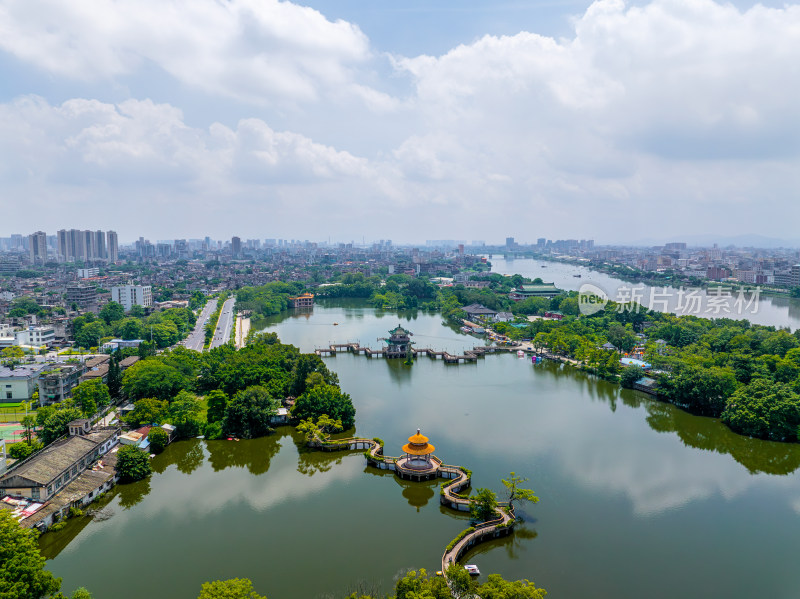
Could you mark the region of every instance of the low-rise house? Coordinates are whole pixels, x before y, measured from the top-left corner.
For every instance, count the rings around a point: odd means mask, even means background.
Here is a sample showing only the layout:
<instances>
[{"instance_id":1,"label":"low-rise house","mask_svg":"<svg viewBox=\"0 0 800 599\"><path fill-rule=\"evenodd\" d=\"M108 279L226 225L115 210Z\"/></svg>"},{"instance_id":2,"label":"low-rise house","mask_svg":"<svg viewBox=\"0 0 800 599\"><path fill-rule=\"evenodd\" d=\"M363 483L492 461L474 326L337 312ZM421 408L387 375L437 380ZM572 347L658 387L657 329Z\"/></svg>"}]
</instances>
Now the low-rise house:
<instances>
[{"instance_id":1,"label":"low-rise house","mask_svg":"<svg viewBox=\"0 0 800 599\"><path fill-rule=\"evenodd\" d=\"M480 304L471 304L462 308L462 309L467 315L468 319L483 318L493 319L497 315L497 311L488 308Z\"/></svg>"},{"instance_id":2,"label":"low-rise house","mask_svg":"<svg viewBox=\"0 0 800 599\"><path fill-rule=\"evenodd\" d=\"M0 495L7 495L37 501L47 501L87 469L100 457L106 454L117 442L121 431L119 427L102 427L86 431L86 427L79 421L73 421L70 427L73 432L71 436L54 442L35 454L16 464L4 475L0 478Z\"/></svg>"},{"instance_id":3,"label":"low-rise house","mask_svg":"<svg viewBox=\"0 0 800 599\"><path fill-rule=\"evenodd\" d=\"M13 367L0 366L0 403L20 402L30 400L34 392L37 388L40 375L45 366L41 364L34 364L30 365L21 365Z\"/></svg>"},{"instance_id":4,"label":"low-rise house","mask_svg":"<svg viewBox=\"0 0 800 599\"><path fill-rule=\"evenodd\" d=\"M48 528L54 523L67 517L71 508L82 508L94 501L97 496L113 487L119 479L116 469L116 450L112 450L90 468L85 470L73 481L56 494L42 507L24 519L20 523L22 527L35 528L42 532Z\"/></svg>"},{"instance_id":5,"label":"low-rise house","mask_svg":"<svg viewBox=\"0 0 800 599\"><path fill-rule=\"evenodd\" d=\"M498 312L494 318L494 322L510 322L514 320L514 315L510 312Z\"/></svg>"}]
</instances>

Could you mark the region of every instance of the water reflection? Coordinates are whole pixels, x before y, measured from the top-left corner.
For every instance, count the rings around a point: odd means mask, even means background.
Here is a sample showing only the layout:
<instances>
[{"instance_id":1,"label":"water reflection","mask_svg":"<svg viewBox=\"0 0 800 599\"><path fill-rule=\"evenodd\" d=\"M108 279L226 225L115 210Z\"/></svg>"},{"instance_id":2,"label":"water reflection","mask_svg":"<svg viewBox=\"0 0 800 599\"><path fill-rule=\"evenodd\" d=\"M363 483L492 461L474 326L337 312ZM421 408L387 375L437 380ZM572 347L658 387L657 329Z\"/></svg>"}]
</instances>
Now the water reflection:
<instances>
[{"instance_id":1,"label":"water reflection","mask_svg":"<svg viewBox=\"0 0 800 599\"><path fill-rule=\"evenodd\" d=\"M776 475L787 475L800 468L800 446L796 444L783 444L758 440L735 434L715 419L693 416L669 404L648 400L645 406L649 426L655 431L665 433L675 433L686 446L722 454L729 454L752 474L761 473Z\"/></svg>"},{"instance_id":2,"label":"water reflection","mask_svg":"<svg viewBox=\"0 0 800 599\"><path fill-rule=\"evenodd\" d=\"M140 503L151 491L150 476L142 480L137 482L118 485L118 489L117 496L119 500L119 506L125 510L130 509Z\"/></svg>"},{"instance_id":3,"label":"water reflection","mask_svg":"<svg viewBox=\"0 0 800 599\"><path fill-rule=\"evenodd\" d=\"M204 461L204 454L202 446L202 441L195 439L191 439L172 444L172 448L169 452L165 452L155 457L151 462L152 467L154 472L161 474L170 466L174 465L180 473L190 474L203 465Z\"/></svg>"},{"instance_id":4,"label":"water reflection","mask_svg":"<svg viewBox=\"0 0 800 599\"><path fill-rule=\"evenodd\" d=\"M304 437L295 438L295 445L297 446L298 454L297 472L307 476L312 476L318 473L326 472L330 471L333 467L341 464L344 457L354 452L323 452L310 449L306 447Z\"/></svg>"},{"instance_id":5,"label":"water reflection","mask_svg":"<svg viewBox=\"0 0 800 599\"><path fill-rule=\"evenodd\" d=\"M515 526L514 533L510 535L493 539L477 545L465 553L461 561L464 563L468 563L478 556L488 553L495 549L502 548L507 557L512 560L518 560L529 548L528 543L539 536L535 529L523 524Z\"/></svg>"},{"instance_id":6,"label":"water reflection","mask_svg":"<svg viewBox=\"0 0 800 599\"><path fill-rule=\"evenodd\" d=\"M271 459L280 451L280 439L285 436L287 432L280 432L263 438L244 441L212 440L206 442L209 462L215 472L230 468L245 468L252 474L257 475L266 473L269 469Z\"/></svg>"},{"instance_id":7,"label":"water reflection","mask_svg":"<svg viewBox=\"0 0 800 599\"><path fill-rule=\"evenodd\" d=\"M438 481L407 481L394 477L395 482L403 489L402 495L412 507L415 507L418 513L422 507L428 504L430 500L434 498L439 485Z\"/></svg>"}]
</instances>

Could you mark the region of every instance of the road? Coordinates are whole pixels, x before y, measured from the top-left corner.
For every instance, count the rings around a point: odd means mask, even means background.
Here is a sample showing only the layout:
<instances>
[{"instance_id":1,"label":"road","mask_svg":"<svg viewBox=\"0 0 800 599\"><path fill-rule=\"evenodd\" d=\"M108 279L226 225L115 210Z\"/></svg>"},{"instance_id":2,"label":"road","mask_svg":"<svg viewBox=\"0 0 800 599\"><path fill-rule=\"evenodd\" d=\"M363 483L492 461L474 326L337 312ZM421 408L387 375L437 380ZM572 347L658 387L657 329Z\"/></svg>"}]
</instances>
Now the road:
<instances>
[{"instance_id":1,"label":"road","mask_svg":"<svg viewBox=\"0 0 800 599\"><path fill-rule=\"evenodd\" d=\"M194 329L183 343L186 348L202 352L205 340L205 325L209 317L216 309L218 301L217 299L212 299L207 302L196 321L196 324Z\"/></svg>"},{"instance_id":2,"label":"road","mask_svg":"<svg viewBox=\"0 0 800 599\"><path fill-rule=\"evenodd\" d=\"M234 323L234 313L235 297L231 297L225 301L220 312L218 323L211 342L210 348L214 348L225 344L231 339L232 328Z\"/></svg>"}]
</instances>

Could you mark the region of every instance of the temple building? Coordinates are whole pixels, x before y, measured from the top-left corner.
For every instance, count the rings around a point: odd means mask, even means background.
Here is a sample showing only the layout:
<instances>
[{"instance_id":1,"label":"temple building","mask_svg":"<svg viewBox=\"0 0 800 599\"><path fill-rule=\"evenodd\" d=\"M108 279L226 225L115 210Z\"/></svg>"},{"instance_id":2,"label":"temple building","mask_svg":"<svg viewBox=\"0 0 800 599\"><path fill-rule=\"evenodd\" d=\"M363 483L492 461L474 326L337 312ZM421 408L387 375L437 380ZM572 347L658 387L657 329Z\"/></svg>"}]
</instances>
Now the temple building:
<instances>
[{"instance_id":1,"label":"temple building","mask_svg":"<svg viewBox=\"0 0 800 599\"><path fill-rule=\"evenodd\" d=\"M387 342L385 350L387 358L403 358L410 357L413 343L410 339L411 333L399 324L396 328L389 331L391 337L380 339Z\"/></svg>"}]
</instances>

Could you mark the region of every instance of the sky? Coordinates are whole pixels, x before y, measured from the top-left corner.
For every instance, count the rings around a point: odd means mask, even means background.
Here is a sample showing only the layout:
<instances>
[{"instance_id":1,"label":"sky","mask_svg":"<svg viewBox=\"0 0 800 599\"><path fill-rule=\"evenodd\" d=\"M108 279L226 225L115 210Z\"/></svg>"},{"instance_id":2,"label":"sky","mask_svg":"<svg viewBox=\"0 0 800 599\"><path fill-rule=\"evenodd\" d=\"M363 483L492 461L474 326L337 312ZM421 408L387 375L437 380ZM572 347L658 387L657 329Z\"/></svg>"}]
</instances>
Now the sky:
<instances>
[{"instance_id":1,"label":"sky","mask_svg":"<svg viewBox=\"0 0 800 599\"><path fill-rule=\"evenodd\" d=\"M800 165L800 4L699 0L564 0L480 2L476 0L310 0L305 3L251 0L0 0L0 236L66 228L115 229L123 242L138 238L291 238L340 241L389 239L415 243L430 239L476 240L594 238L598 243L753 235L798 241Z\"/></svg>"}]
</instances>

